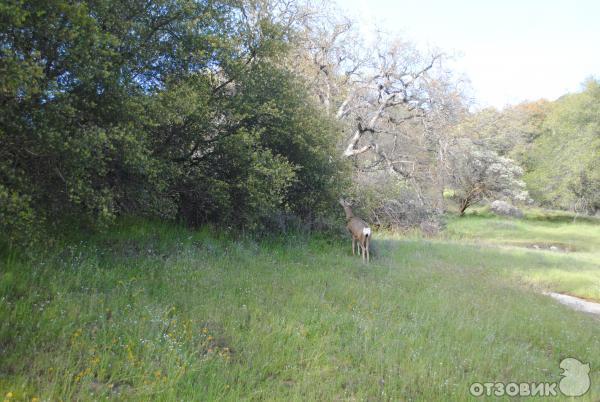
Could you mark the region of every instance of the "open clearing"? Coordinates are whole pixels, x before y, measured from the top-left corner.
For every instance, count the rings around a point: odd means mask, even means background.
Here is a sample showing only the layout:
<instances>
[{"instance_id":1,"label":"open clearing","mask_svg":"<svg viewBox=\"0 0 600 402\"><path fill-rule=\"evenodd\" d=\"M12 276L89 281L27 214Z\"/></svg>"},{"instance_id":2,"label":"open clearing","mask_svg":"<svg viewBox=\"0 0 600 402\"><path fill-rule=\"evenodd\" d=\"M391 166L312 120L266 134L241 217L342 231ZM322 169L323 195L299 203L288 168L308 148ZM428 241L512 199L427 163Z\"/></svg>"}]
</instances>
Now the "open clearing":
<instances>
[{"instance_id":1,"label":"open clearing","mask_svg":"<svg viewBox=\"0 0 600 402\"><path fill-rule=\"evenodd\" d=\"M0 392L12 393L13 399L76 400L120 399L133 400L469 400L469 385L474 382L555 382L560 380L559 361L570 356L590 364L592 389L580 400L597 400L600 395L600 321L590 315L573 311L540 292L552 291L600 300L598 255L599 227L593 223L515 221L485 216L472 216L451 221L440 239L428 240L376 234L377 255L368 267L350 255L350 242L316 236L293 236L271 241L234 240L207 230L194 232L179 227L136 221L124 222L111 233L74 239L27 260L3 256L0 280ZM518 242L558 242L574 246L575 252L559 252L519 247Z\"/></svg>"}]
</instances>

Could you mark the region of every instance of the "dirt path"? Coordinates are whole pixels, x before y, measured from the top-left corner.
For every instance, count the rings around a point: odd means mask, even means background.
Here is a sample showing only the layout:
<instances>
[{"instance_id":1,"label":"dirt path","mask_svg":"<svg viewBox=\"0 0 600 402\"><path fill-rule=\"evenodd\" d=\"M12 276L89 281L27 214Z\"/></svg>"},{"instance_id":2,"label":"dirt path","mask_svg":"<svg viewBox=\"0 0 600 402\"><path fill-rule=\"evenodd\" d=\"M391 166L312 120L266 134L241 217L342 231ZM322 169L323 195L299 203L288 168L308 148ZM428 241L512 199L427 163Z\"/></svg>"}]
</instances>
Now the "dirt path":
<instances>
[{"instance_id":1,"label":"dirt path","mask_svg":"<svg viewBox=\"0 0 600 402\"><path fill-rule=\"evenodd\" d=\"M600 317L600 303L591 302L580 298L563 294L551 292L546 292L545 294L550 296L558 301L563 304L575 310L589 313Z\"/></svg>"}]
</instances>

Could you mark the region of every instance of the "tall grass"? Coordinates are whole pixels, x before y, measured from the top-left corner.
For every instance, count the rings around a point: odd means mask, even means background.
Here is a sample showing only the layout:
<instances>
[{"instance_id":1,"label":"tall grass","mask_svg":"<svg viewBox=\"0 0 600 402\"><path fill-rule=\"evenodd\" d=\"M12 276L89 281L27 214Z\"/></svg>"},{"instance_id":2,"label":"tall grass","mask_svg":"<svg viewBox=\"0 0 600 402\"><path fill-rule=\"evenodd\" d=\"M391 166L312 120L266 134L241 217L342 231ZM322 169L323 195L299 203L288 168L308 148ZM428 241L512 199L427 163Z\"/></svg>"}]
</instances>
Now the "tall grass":
<instances>
[{"instance_id":1,"label":"tall grass","mask_svg":"<svg viewBox=\"0 0 600 402\"><path fill-rule=\"evenodd\" d=\"M108 233L70 240L61 246L53 246L33 259L3 258L0 279L0 392L16 400L142 400L469 400L469 385L476 381L559 381L559 361L569 355L591 364L592 390L581 400L596 400L600 394L600 322L584 314L576 313L531 290L513 275L506 275L503 266L522 271L554 260L543 253L435 241L411 240L390 236L377 238L378 255L368 267L351 256L350 241L298 235L261 241L235 239L207 230L192 232L180 227L148 222L129 221Z\"/></svg>"}]
</instances>

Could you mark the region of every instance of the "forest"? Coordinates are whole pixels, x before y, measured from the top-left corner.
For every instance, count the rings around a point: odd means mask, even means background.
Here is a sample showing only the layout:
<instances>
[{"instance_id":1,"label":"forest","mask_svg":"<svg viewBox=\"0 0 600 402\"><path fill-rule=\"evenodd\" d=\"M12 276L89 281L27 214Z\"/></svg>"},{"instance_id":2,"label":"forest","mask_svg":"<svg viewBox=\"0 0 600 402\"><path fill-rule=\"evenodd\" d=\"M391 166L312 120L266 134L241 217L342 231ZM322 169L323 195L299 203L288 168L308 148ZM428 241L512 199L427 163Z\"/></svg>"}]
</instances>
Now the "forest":
<instances>
[{"instance_id":1,"label":"forest","mask_svg":"<svg viewBox=\"0 0 600 402\"><path fill-rule=\"evenodd\" d=\"M340 194L352 198L372 221L383 227L411 227L425 221L437 221L453 199L463 208L484 200L502 199L595 215L600 209L599 81L591 78L582 84L582 90L551 102L542 100L499 109L470 110L463 83L444 68L446 56L440 52L422 53L413 44L382 35L374 48L361 37L357 24L327 8L315 8L296 2L176 1L156 2L9 2L2 6L0 158L0 226L16 244L63 223L106 228L117 216L133 215L178 221L196 227L207 223L251 231L282 230L291 225L326 228L340 211L336 201Z\"/></svg>"}]
</instances>

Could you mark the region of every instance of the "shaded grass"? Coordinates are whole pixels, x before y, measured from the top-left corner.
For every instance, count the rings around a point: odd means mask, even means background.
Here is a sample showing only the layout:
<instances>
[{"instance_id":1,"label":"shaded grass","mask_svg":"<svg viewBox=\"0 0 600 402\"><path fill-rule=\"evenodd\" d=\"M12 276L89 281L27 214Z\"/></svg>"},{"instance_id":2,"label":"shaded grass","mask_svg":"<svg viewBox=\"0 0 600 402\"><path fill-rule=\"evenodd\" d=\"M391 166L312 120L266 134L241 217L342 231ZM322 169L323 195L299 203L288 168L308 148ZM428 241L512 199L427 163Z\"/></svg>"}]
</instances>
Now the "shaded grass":
<instances>
[{"instance_id":1,"label":"shaded grass","mask_svg":"<svg viewBox=\"0 0 600 402\"><path fill-rule=\"evenodd\" d=\"M32 261L4 257L0 285L0 391L22 399L36 397L52 400L95 400L103 398L133 400L469 400L468 388L473 381L559 381L559 360L571 355L591 364L593 389L581 400L595 400L600 394L600 327L597 320L570 310L525 288L514 276L504 274L506 265L524 272L559 262L547 254L381 236L377 239L379 255L368 268L350 255L350 242L320 237L291 236L258 242L250 239L232 239L206 229L195 233L179 227L146 222L127 222L109 233L90 237L54 248Z\"/></svg>"}]
</instances>

